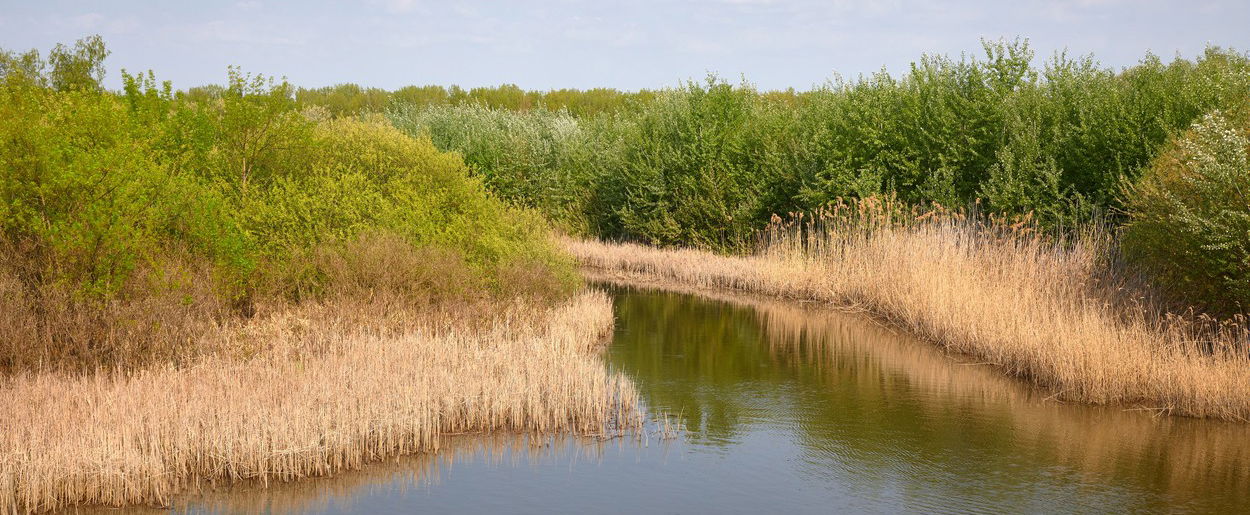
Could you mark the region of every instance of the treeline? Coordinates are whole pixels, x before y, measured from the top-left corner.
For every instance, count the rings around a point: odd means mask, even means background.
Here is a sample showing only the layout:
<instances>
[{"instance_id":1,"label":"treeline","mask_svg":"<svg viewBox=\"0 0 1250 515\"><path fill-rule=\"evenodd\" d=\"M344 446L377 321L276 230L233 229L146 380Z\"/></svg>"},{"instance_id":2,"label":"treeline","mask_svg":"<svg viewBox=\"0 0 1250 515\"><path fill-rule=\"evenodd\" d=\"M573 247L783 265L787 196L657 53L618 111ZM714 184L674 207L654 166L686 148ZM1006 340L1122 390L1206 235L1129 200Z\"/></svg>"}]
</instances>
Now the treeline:
<instances>
[{"instance_id":1,"label":"treeline","mask_svg":"<svg viewBox=\"0 0 1250 515\"><path fill-rule=\"evenodd\" d=\"M231 69L225 86L181 94L149 73L123 76L123 92L103 91L105 44L95 36L71 46L58 45L45 59L37 52L0 52L0 317L0 369L64 364L121 366L152 359L175 359L193 350L206 325L253 314L265 307L308 301L387 299L416 307L485 296L563 295L575 282L570 264L556 248L539 216L498 202L456 155L438 151L427 138L406 136L382 119L319 120L302 113L291 85Z\"/></svg>"},{"instance_id":2,"label":"treeline","mask_svg":"<svg viewBox=\"0 0 1250 515\"><path fill-rule=\"evenodd\" d=\"M429 135L440 149L459 152L495 194L515 204L537 208L570 231L599 237L733 252L751 249L757 232L775 218L814 212L839 200L885 196L913 206L942 206L1031 219L1043 228L1070 230L1093 221L1129 226L1126 252L1172 288L1212 311L1235 312L1250 304L1250 232L1250 171L1244 166L1246 117L1240 115L1250 99L1250 57L1214 46L1195 59L1163 60L1150 54L1133 66L1119 71L1100 66L1091 58L1057 54L1036 68L1027 42L985 42L982 57L924 56L900 77L885 73L834 82L807 92L760 92L749 84L732 84L715 77L655 93L655 98L590 118L554 109L511 110L481 104L449 105L391 104L387 115L396 126L412 135Z\"/></svg>"},{"instance_id":3,"label":"treeline","mask_svg":"<svg viewBox=\"0 0 1250 515\"><path fill-rule=\"evenodd\" d=\"M1243 54L1211 47L1195 60L1178 58L1166 63L1154 55L1121 72L1102 67L1091 59L1056 55L1037 68L1026 42L985 42L983 58L924 57L900 77L880 73L795 94L760 92L748 84L733 85L717 78L655 93L654 100L592 118L546 108L520 112L481 105L443 106L392 104L387 116L408 134L428 134L441 149L458 151L497 194L513 203L536 207L571 229L602 237L727 250L744 249L773 215L813 210L839 199L891 194L911 204L934 203L958 207L978 203L994 213L1031 214L1044 225L1078 224L1096 214L1120 218L1126 186L1133 184L1167 140L1208 112L1244 102L1250 89L1250 60Z\"/></svg>"},{"instance_id":4,"label":"treeline","mask_svg":"<svg viewBox=\"0 0 1250 515\"><path fill-rule=\"evenodd\" d=\"M408 86L392 91L379 88L363 87L352 82L319 88L298 88L294 94L300 106L319 106L327 109L330 115L337 117L378 113L395 104L414 106L484 106L488 108L523 112L539 109L553 111L566 111L576 116L586 117L626 110L651 100L657 95L652 91L625 92L610 88L595 88L586 90L564 89L545 91L524 90L512 83L494 87L477 87L466 90L458 86L443 87L438 85Z\"/></svg>"}]
</instances>

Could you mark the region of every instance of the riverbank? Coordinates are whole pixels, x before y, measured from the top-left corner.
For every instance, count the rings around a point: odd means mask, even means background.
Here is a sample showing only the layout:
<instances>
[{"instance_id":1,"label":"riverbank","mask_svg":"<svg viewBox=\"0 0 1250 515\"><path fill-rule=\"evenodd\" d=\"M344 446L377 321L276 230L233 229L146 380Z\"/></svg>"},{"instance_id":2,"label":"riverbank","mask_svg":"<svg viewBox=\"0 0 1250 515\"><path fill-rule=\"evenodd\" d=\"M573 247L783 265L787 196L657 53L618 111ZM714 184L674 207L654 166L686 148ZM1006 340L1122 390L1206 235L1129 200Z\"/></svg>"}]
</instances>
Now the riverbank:
<instances>
[{"instance_id":1,"label":"riverbank","mask_svg":"<svg viewBox=\"0 0 1250 515\"><path fill-rule=\"evenodd\" d=\"M1046 390L1057 400L1115 405L1179 415L1250 421L1250 361L1247 357L1244 328L1225 326L1214 328L1167 315L1129 298L1108 262L1105 246L1094 236L1056 244L1032 235L992 236L971 225L952 221L835 235L777 238L762 252L748 257L729 257L701 251L571 240L565 245L585 267L626 280L748 292L784 298L822 302L842 308L867 311L951 351L967 355Z\"/></svg>"},{"instance_id":2,"label":"riverbank","mask_svg":"<svg viewBox=\"0 0 1250 515\"><path fill-rule=\"evenodd\" d=\"M171 496L205 482L280 481L327 475L395 455L438 451L443 436L479 432L565 432L581 435L601 435L637 424L637 393L624 376L606 371L596 354L614 324L610 300L600 292L587 292L553 308L514 304L486 319L436 319L404 324L410 329L398 332L363 329L350 321L334 322L336 310L299 309L247 324L228 338L239 355L214 355L187 367L159 367L121 374L25 373L0 380L0 481L0 512L47 510L77 504L169 504Z\"/></svg>"},{"instance_id":3,"label":"riverbank","mask_svg":"<svg viewBox=\"0 0 1250 515\"><path fill-rule=\"evenodd\" d=\"M531 513L625 512L778 511L807 512L834 511L895 512L919 505L933 512L1008 512L1019 506L1044 506L1055 512L1107 511L1150 512L1240 512L1250 500L1250 424L1181 417L1157 417L1145 412L1053 401L1048 394L986 366L975 365L862 314L841 312L819 303L790 301L737 292L610 284L586 277L612 296L617 328L602 358L609 368L630 375L648 412L666 411L685 424L681 437L670 440L544 438L538 442L500 434L449 439L437 454L418 454L327 477L262 487L247 483L176 499L172 508L179 513L377 512L480 513L500 510ZM699 495L727 484L742 485L732 497Z\"/></svg>"}]
</instances>

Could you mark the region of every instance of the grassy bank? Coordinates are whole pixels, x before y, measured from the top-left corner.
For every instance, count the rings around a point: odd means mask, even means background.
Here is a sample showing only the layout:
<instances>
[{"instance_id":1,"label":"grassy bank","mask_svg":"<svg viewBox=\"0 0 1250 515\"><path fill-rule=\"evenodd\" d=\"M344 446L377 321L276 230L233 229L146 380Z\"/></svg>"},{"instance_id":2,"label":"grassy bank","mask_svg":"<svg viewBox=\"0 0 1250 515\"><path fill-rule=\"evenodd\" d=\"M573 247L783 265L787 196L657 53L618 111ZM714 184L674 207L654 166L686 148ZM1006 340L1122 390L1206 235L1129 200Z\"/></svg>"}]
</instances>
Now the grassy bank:
<instances>
[{"instance_id":1,"label":"grassy bank","mask_svg":"<svg viewBox=\"0 0 1250 515\"><path fill-rule=\"evenodd\" d=\"M1170 315L1118 267L1107 235L1092 232L1062 240L949 218L901 225L882 224L871 229L801 224L775 228L760 254L733 258L702 251L571 240L565 244L584 266L629 280L664 281L690 286L743 291L788 298L824 302L881 316L950 351L966 355L1045 389L1058 399L1100 404L1116 404L1174 414L1243 421L1250 420L1250 354L1245 327Z\"/></svg>"},{"instance_id":2,"label":"grassy bank","mask_svg":"<svg viewBox=\"0 0 1250 515\"><path fill-rule=\"evenodd\" d=\"M441 152L425 137L409 137L381 119L330 119L323 109L301 110L290 84L229 69L226 85L181 93L151 74L123 75L124 91L110 92L101 87L107 50L98 36L40 52L0 53L0 216L0 512L39 511L80 504L167 504L171 496L205 481L282 480L325 475L392 455L438 451L443 435L494 431L563 432L593 436L637 425L635 393L626 379L606 371L593 352L612 326L611 302L601 293L581 294L573 263L558 247L540 214L501 203L455 154Z\"/></svg>"},{"instance_id":3,"label":"grassy bank","mask_svg":"<svg viewBox=\"0 0 1250 515\"><path fill-rule=\"evenodd\" d=\"M374 329L309 308L269 318L222 333L219 346L255 356L210 358L184 368L160 367L133 374L20 374L0 379L0 479L0 512L45 510L73 504L167 504L171 496L202 481L285 480L329 474L397 454L438 451L442 435L489 431L565 431L581 434L601 434L636 424L635 392L626 378L607 372L594 354L612 327L611 303L604 294L592 291L551 309L516 304L483 322L449 316L414 319L402 331Z\"/></svg>"}]
</instances>

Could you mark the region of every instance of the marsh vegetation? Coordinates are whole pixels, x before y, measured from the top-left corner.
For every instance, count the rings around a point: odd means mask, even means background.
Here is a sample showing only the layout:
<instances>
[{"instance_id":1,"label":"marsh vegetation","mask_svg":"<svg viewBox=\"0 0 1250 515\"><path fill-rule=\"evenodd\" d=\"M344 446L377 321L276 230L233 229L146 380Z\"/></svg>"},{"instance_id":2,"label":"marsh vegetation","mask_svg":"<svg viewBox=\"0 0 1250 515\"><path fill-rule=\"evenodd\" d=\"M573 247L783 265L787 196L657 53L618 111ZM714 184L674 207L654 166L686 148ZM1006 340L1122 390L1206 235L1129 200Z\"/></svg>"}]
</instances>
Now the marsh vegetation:
<instances>
[{"instance_id":1,"label":"marsh vegetation","mask_svg":"<svg viewBox=\"0 0 1250 515\"><path fill-rule=\"evenodd\" d=\"M36 52L0 54L0 302L0 511L39 511L78 504L166 504L172 495L202 483L251 479L265 482L328 474L396 454L436 451L444 434L504 431L600 435L636 424L632 385L604 369L594 355L613 322L604 295L579 292L573 263L556 245L539 214L499 202L455 155L438 151L427 138L407 136L380 119L329 119L316 111L300 112L288 84L231 70L226 85L207 96L176 92L149 74L124 75L124 92L102 90L104 48L97 37L58 47L45 60Z\"/></svg>"},{"instance_id":2,"label":"marsh vegetation","mask_svg":"<svg viewBox=\"0 0 1250 515\"><path fill-rule=\"evenodd\" d=\"M978 57L923 56L905 73L838 78L808 91L763 91L712 76L665 89L634 92L412 86L389 92L347 84L310 90L231 67L223 84L176 90L152 72L123 74L120 92L102 87L107 49L96 36L48 52L0 53L0 411L0 511L35 511L79 504L168 504L173 495L207 482L276 481L331 474L396 454L435 452L447 434L501 432L602 436L639 428L643 406L632 378L605 367L598 355L614 321L608 297L584 288L577 266L615 279L716 292L748 292L866 313L1043 391L1046 398L1243 423L1250 419L1250 242L1250 56L1212 46L1196 59L1145 57L1136 66L1114 71L1088 57L1052 56L1040 65L1025 41L988 41Z\"/></svg>"}]
</instances>

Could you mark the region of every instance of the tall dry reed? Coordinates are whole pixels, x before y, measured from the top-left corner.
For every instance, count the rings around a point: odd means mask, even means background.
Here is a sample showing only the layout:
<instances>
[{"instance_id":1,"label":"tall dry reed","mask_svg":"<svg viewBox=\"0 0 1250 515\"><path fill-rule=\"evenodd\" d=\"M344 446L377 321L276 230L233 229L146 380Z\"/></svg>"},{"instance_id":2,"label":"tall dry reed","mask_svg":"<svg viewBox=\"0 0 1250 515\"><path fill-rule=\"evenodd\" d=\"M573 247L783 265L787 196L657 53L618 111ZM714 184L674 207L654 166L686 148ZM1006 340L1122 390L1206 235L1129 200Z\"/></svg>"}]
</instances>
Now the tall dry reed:
<instances>
[{"instance_id":1,"label":"tall dry reed","mask_svg":"<svg viewBox=\"0 0 1250 515\"><path fill-rule=\"evenodd\" d=\"M667 250L632 244L567 241L566 246L585 266L629 280L667 281L700 288L729 289L789 298L826 302L871 312L953 352L964 354L1047 389L1055 398L1099 404L1120 404L1174 414L1242 421L1250 420L1250 348L1244 326L1203 324L1191 319L1165 315L1116 272L1107 237L1093 232L1066 240L993 229L955 217L899 225L887 223L859 229L820 228L800 224L777 230L759 254L733 258L695 250Z\"/></svg>"},{"instance_id":2,"label":"tall dry reed","mask_svg":"<svg viewBox=\"0 0 1250 515\"><path fill-rule=\"evenodd\" d=\"M223 345L239 350L234 356L219 352L185 368L160 367L119 374L24 373L1 378L0 382L0 512L39 511L75 504L168 504L173 494L201 483L253 479L263 483L324 475L397 454L438 451L443 435L492 431L565 432L599 435L638 424L636 391L625 377L607 371L594 353L613 327L610 301L602 292L589 292L555 308L515 305L497 317L475 323L429 324L402 332L361 330L356 325L319 322L323 313L293 312L250 323Z\"/></svg>"}]
</instances>

